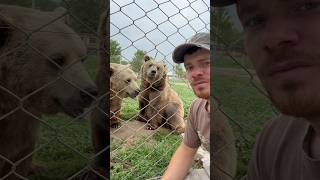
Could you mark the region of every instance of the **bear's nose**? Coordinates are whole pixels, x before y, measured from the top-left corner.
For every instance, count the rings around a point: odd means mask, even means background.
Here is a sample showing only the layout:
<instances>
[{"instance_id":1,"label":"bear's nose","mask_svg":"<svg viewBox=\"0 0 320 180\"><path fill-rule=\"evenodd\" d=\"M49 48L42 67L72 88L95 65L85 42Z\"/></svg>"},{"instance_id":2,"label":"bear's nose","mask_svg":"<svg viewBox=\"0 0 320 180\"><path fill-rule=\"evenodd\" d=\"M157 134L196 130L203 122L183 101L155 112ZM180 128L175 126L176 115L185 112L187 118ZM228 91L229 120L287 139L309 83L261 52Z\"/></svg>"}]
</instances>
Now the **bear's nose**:
<instances>
[{"instance_id":1,"label":"bear's nose","mask_svg":"<svg viewBox=\"0 0 320 180\"><path fill-rule=\"evenodd\" d=\"M96 88L90 87L92 88L87 88L80 92L80 96L83 101L85 105L89 105L93 100L93 97L96 97L98 94L98 92Z\"/></svg>"},{"instance_id":2,"label":"bear's nose","mask_svg":"<svg viewBox=\"0 0 320 180\"><path fill-rule=\"evenodd\" d=\"M140 89L136 89L135 92L136 97L140 92Z\"/></svg>"},{"instance_id":3,"label":"bear's nose","mask_svg":"<svg viewBox=\"0 0 320 180\"><path fill-rule=\"evenodd\" d=\"M154 70L151 71L152 74L156 74L156 71Z\"/></svg>"}]
</instances>

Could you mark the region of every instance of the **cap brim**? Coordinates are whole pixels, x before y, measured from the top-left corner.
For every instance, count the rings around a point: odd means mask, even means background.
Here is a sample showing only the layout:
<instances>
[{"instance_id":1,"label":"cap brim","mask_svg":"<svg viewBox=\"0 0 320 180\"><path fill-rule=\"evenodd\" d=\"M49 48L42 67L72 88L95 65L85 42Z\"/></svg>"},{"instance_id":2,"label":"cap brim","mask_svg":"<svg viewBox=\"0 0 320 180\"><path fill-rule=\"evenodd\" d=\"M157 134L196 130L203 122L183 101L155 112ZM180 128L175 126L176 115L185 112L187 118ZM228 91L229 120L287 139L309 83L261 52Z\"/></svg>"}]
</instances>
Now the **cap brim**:
<instances>
[{"instance_id":1,"label":"cap brim","mask_svg":"<svg viewBox=\"0 0 320 180\"><path fill-rule=\"evenodd\" d=\"M212 0L214 1L211 0L211 5L213 5L213 7L221 7L231 5L237 2L234 0Z\"/></svg>"},{"instance_id":2,"label":"cap brim","mask_svg":"<svg viewBox=\"0 0 320 180\"><path fill-rule=\"evenodd\" d=\"M184 56L187 50L193 47L199 47L207 50L210 51L210 46L201 45L192 43L187 43L180 45L177 47L175 49L173 53L172 58L175 63L183 63L184 61Z\"/></svg>"}]
</instances>

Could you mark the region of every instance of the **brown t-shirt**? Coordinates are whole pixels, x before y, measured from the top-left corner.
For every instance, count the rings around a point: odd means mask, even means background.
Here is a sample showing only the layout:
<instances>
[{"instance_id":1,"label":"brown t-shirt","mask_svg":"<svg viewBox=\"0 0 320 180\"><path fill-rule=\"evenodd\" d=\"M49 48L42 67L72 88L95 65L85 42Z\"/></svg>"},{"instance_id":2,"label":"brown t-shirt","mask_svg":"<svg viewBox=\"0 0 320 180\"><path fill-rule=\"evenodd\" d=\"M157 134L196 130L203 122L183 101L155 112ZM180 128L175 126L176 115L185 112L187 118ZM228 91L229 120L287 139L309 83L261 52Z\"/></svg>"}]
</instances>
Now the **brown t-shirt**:
<instances>
[{"instance_id":1,"label":"brown t-shirt","mask_svg":"<svg viewBox=\"0 0 320 180\"><path fill-rule=\"evenodd\" d=\"M196 98L198 99L194 100L190 107L187 123L187 125L183 141L186 145L192 148L197 148L201 145L204 149L210 152L210 117L209 113L206 109L206 104L207 106L208 101L204 99Z\"/></svg>"},{"instance_id":2,"label":"brown t-shirt","mask_svg":"<svg viewBox=\"0 0 320 180\"><path fill-rule=\"evenodd\" d=\"M248 180L320 180L320 159L315 159L310 156L307 148L310 142L310 133L312 129L309 123L305 120L288 116L282 115L281 116L267 123L256 142L250 163L248 175Z\"/></svg>"}]
</instances>

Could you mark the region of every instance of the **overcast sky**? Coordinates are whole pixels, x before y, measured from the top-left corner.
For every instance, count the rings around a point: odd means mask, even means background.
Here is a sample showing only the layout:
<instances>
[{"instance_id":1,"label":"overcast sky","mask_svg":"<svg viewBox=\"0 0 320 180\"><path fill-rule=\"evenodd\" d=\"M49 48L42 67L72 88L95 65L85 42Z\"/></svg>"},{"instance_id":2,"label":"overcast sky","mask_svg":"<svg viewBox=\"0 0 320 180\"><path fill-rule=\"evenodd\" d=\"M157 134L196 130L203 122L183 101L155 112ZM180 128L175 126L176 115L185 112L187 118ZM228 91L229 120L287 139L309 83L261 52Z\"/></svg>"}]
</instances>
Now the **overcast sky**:
<instances>
[{"instance_id":1,"label":"overcast sky","mask_svg":"<svg viewBox=\"0 0 320 180\"><path fill-rule=\"evenodd\" d=\"M110 31L111 39L115 40L119 42L122 50L121 54L124 61L131 61L135 52L139 49L147 52L147 54L159 60L165 59L168 64L174 64L171 57L175 46L185 42L189 38L197 32L209 32L210 28L210 21L209 0L143 0L112 0L110 3Z\"/></svg>"}]
</instances>

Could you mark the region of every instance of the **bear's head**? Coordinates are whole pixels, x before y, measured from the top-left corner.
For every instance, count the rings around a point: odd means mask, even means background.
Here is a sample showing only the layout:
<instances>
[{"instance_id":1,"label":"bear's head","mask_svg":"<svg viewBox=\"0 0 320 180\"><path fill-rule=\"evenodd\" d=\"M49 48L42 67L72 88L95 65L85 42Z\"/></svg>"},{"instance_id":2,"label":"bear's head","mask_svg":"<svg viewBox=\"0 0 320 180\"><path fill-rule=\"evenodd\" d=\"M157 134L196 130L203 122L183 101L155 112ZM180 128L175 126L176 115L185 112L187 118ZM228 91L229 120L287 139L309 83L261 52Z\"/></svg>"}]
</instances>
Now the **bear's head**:
<instances>
[{"instance_id":1,"label":"bear's head","mask_svg":"<svg viewBox=\"0 0 320 180\"><path fill-rule=\"evenodd\" d=\"M23 104L28 111L37 112L36 114L64 112L70 116L75 117L83 113L84 108L90 105L97 94L96 86L90 78L84 66L83 62L87 56L86 46L78 35L69 26L65 24L64 12L60 10L55 12L44 12L36 10L14 6L0 5L0 32L2 35L0 38L0 87L0 98L4 97L19 100L23 100Z\"/></svg>"},{"instance_id":2,"label":"bear's head","mask_svg":"<svg viewBox=\"0 0 320 180\"><path fill-rule=\"evenodd\" d=\"M140 71L142 79L145 80L150 83L154 83L159 82L166 79L167 75L167 73L166 64L161 62L156 61L150 57L146 55L145 57L144 55L144 62L142 66Z\"/></svg>"},{"instance_id":3,"label":"bear's head","mask_svg":"<svg viewBox=\"0 0 320 180\"><path fill-rule=\"evenodd\" d=\"M138 95L140 91L137 82L137 76L135 72L131 69L131 65L130 64L126 65L111 63L110 68L110 83L111 91L117 96L121 98L124 98L129 97L134 98Z\"/></svg>"}]
</instances>

